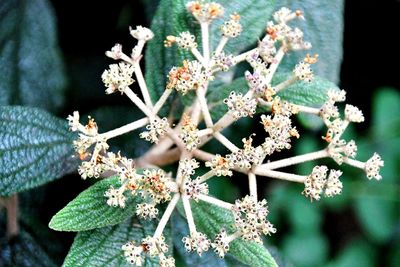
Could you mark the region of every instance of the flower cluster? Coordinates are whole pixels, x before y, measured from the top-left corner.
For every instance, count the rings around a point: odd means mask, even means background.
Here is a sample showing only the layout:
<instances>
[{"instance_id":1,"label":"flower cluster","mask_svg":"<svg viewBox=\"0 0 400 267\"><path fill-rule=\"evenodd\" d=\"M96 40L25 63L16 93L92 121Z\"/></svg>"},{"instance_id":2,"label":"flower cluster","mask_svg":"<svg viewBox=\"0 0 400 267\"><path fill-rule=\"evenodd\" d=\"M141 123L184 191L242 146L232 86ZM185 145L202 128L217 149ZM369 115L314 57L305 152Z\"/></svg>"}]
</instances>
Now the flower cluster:
<instances>
[{"instance_id":1,"label":"flower cluster","mask_svg":"<svg viewBox=\"0 0 400 267\"><path fill-rule=\"evenodd\" d=\"M173 67L170 71L168 75L168 80L167 89L174 89L184 95L191 90L196 90L205 84L211 77L205 72L201 63L197 61L187 61L185 60L182 67Z\"/></svg>"},{"instance_id":2,"label":"flower cluster","mask_svg":"<svg viewBox=\"0 0 400 267\"><path fill-rule=\"evenodd\" d=\"M305 188L303 192L304 195L312 200L320 200L322 192L329 197L340 194L342 190L343 185L339 178L343 172L336 170L331 170L329 174L328 178L326 178L328 172L328 168L325 166L315 166L312 172L305 180L304 185L305 183Z\"/></svg>"},{"instance_id":3,"label":"flower cluster","mask_svg":"<svg viewBox=\"0 0 400 267\"><path fill-rule=\"evenodd\" d=\"M243 144L243 149L240 149L230 154L226 155L227 160L234 166L240 169L243 169L248 170L252 168L253 164L259 164L263 154L262 148L260 146L256 147L255 148L252 144L253 140L250 136L248 139L244 138L242 140Z\"/></svg>"},{"instance_id":4,"label":"flower cluster","mask_svg":"<svg viewBox=\"0 0 400 267\"><path fill-rule=\"evenodd\" d=\"M380 174L380 168L384 166L384 163L380 156L376 153L374 153L374 154L365 164L365 171L369 180L373 178L377 180L383 179L382 178L382 176Z\"/></svg>"},{"instance_id":5,"label":"flower cluster","mask_svg":"<svg viewBox=\"0 0 400 267\"><path fill-rule=\"evenodd\" d=\"M211 244L210 240L208 239L206 235L200 232L195 232L188 236L183 238L182 241L187 251L190 252L196 251L200 256L205 252L208 251L209 248Z\"/></svg>"},{"instance_id":6,"label":"flower cluster","mask_svg":"<svg viewBox=\"0 0 400 267\"><path fill-rule=\"evenodd\" d=\"M247 241L254 241L262 244L262 240L261 235L270 235L276 232L276 230L270 222L266 218L269 213L266 200L258 201L260 202L255 201L254 197L246 196L240 200L236 200L235 204L232 209L234 217L236 227L240 232L243 239Z\"/></svg>"},{"instance_id":7,"label":"flower cluster","mask_svg":"<svg viewBox=\"0 0 400 267\"><path fill-rule=\"evenodd\" d=\"M196 201L198 201L198 198L199 194L203 194L207 195L209 193L208 186L206 183L201 183L198 177L195 179L186 179L186 181L184 185L185 194L190 198Z\"/></svg>"},{"instance_id":8,"label":"flower cluster","mask_svg":"<svg viewBox=\"0 0 400 267\"><path fill-rule=\"evenodd\" d=\"M109 70L103 71L102 78L103 82L107 88L106 91L107 94L111 94L119 90L122 94L134 81L132 75L134 71L134 66L122 62L118 64L111 64Z\"/></svg>"},{"instance_id":9,"label":"flower cluster","mask_svg":"<svg viewBox=\"0 0 400 267\"><path fill-rule=\"evenodd\" d=\"M215 157L213 157L211 161L207 161L204 166L211 168L215 175L219 177L220 176L232 176L233 174L234 173L230 170L235 166L231 163L231 160L216 153Z\"/></svg>"},{"instance_id":10,"label":"flower cluster","mask_svg":"<svg viewBox=\"0 0 400 267\"><path fill-rule=\"evenodd\" d=\"M198 129L196 125L192 122L191 117L186 114L185 113L182 117L182 124L180 137L185 144L186 145L186 149L190 151L194 150L200 143L200 139L198 133Z\"/></svg>"},{"instance_id":11,"label":"flower cluster","mask_svg":"<svg viewBox=\"0 0 400 267\"><path fill-rule=\"evenodd\" d=\"M240 35L242 28L241 24L239 22L240 16L237 14L232 14L231 17L231 19L225 22L224 23L221 27L221 32L223 36L231 38L234 38Z\"/></svg>"},{"instance_id":12,"label":"flower cluster","mask_svg":"<svg viewBox=\"0 0 400 267\"><path fill-rule=\"evenodd\" d=\"M232 91L229 96L228 98L224 99L224 102L228 107L231 112L231 115L236 119L249 116L251 117L255 114L256 110L257 103L256 100L248 96L244 96L240 93L236 95L236 92Z\"/></svg>"},{"instance_id":13,"label":"flower cluster","mask_svg":"<svg viewBox=\"0 0 400 267\"><path fill-rule=\"evenodd\" d=\"M161 119L156 118L151 121L151 123L146 126L147 131L142 132L139 136L147 141L154 143L158 143L160 137L163 137L165 134L169 125L168 122L167 118L163 118Z\"/></svg>"},{"instance_id":14,"label":"flower cluster","mask_svg":"<svg viewBox=\"0 0 400 267\"><path fill-rule=\"evenodd\" d=\"M224 258L225 254L228 252L230 247L229 244L231 240L229 238L225 229L223 227L220 232L215 236L215 240L214 241L211 245L215 252L220 258Z\"/></svg>"},{"instance_id":15,"label":"flower cluster","mask_svg":"<svg viewBox=\"0 0 400 267\"><path fill-rule=\"evenodd\" d=\"M224 11L223 7L219 4L214 2L194 1L190 2L186 5L188 11L201 23L208 23L222 15Z\"/></svg>"},{"instance_id":16,"label":"flower cluster","mask_svg":"<svg viewBox=\"0 0 400 267\"><path fill-rule=\"evenodd\" d=\"M142 266L144 262L144 255L142 254L147 254L151 257L158 257L160 266L166 267L170 267L175 266L175 261L173 257L169 256L168 257L164 254L168 251L168 246L165 242L164 236L157 237L153 237L147 236L149 237L144 238L137 247L134 242L129 242L123 245L122 249L127 260L130 264L138 266Z\"/></svg>"},{"instance_id":17,"label":"flower cluster","mask_svg":"<svg viewBox=\"0 0 400 267\"><path fill-rule=\"evenodd\" d=\"M70 129L80 134L73 144L78 156L83 161L77 170L82 178L96 178L117 175L119 184L113 184L104 193L104 202L113 208L123 208L129 203L128 199L135 195L137 200L135 213L139 218L148 220L159 217L158 203L167 203L153 236L147 236L138 243L128 242L122 247L127 263L142 267L146 256L157 258L161 267L171 267L175 265L175 259L167 255L168 247L162 234L175 208L181 199L190 234L182 239L187 252L196 252L200 255L211 248L222 259L229 251L230 243L237 238L262 243L263 236L275 233L276 229L267 219L268 213L267 200L257 198L257 178L261 176L304 183L303 195L312 200L320 200L322 195L331 197L341 193L343 185L339 178L343 173L339 170L330 170L325 166L316 166L310 175L306 176L282 172L277 169L323 158L331 158L340 165L347 164L363 170L369 179L381 180L380 170L384 163L376 152L366 163L356 160L357 146L354 140L344 141L341 137L349 124L365 121L362 112L354 106L346 104L343 119L335 103L345 101L346 91L333 89L327 91L326 102L320 107L310 107L292 103L279 93L294 83L313 82L314 75L310 65L317 62L318 55L308 55L295 66L291 75L279 84L274 84L273 78L281 61L287 53L302 49L311 49L311 44L305 41L303 32L298 28L289 26L289 22L297 18L303 19L303 13L283 8L273 14L273 20L267 23L265 36L259 41L257 47L239 55L229 54L224 49L226 43L239 36L245 28L239 23L240 16L234 12L220 27L220 40L214 51L210 51L210 24L224 13L223 7L215 2L194 1L187 3L187 9L200 24L202 37L196 36L187 31L179 33L175 36L167 36L164 43L167 48L173 44L193 55L195 60L184 60L181 66L172 67L168 73L165 91L155 104L151 98L139 64L145 43L155 36L150 29L140 26L130 30L130 34L138 41L130 56L123 53L121 44L117 44L105 55L120 62L111 65L102 75L107 95L118 91L124 94L145 114L143 118L108 132L100 133L96 122L90 116L86 125L81 124L79 113L75 112L67 118ZM275 161L268 158L272 154L293 147L292 138L301 138L291 117L299 113L308 113L321 118L327 128L327 133L322 138L328 143L325 149ZM214 103L207 103L207 92L209 84L222 71L231 71L232 67L246 60L252 68L244 74L248 87L248 92L233 90L223 101L228 110L216 121L211 111ZM235 221L221 229L212 242L206 233L197 232L192 208L199 200L232 212ZM234 204L225 202L209 194L208 179L224 176L233 176L236 171L248 175L249 195L237 200ZM261 144L255 144L254 134L242 139L243 146L239 148L220 132L239 119L256 117L258 109L272 111L259 117L266 133ZM147 129L138 136L154 144L150 150L136 159L131 159L109 151L108 140L143 127ZM196 90L195 98L190 106L180 107L166 117L160 118L158 114L174 89L182 95ZM230 151L227 155L213 154L201 149L213 137ZM129 87L134 81L132 74L138 82L144 100L138 97ZM174 175L165 172L161 167L176 162L178 166ZM209 170L200 176L196 176L196 171L202 164L200 159ZM180 119L176 120L176 110L184 110ZM196 40L201 40L202 53L198 52Z\"/></svg>"}]
</instances>

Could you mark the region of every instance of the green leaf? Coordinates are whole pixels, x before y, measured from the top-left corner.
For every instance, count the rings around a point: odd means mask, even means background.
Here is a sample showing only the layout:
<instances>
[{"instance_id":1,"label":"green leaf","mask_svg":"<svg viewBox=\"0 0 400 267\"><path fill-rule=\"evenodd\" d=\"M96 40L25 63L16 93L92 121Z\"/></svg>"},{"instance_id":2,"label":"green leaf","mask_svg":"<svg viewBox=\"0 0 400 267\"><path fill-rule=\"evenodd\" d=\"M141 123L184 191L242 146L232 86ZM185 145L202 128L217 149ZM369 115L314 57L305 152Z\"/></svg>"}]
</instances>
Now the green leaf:
<instances>
[{"instance_id":1,"label":"green leaf","mask_svg":"<svg viewBox=\"0 0 400 267\"><path fill-rule=\"evenodd\" d=\"M234 232L234 222L233 215L228 211L219 207L203 202L197 202L191 201L191 207L197 228L208 236L213 237L219 232L221 228L226 228L228 232ZM275 261L268 251L266 247L255 242L244 241L241 239L236 239L231 243L229 253L230 254L240 261L251 266L261 266L265 267L270 266L277 266Z\"/></svg>"},{"instance_id":2,"label":"green leaf","mask_svg":"<svg viewBox=\"0 0 400 267\"><path fill-rule=\"evenodd\" d=\"M151 96L153 100L157 100L164 91L168 72L174 66L181 65L183 59L191 57L186 51L179 51L175 46L171 48L164 48L163 41L167 35L176 35L183 31L190 31L198 37L196 39L199 44L199 48L201 51L201 39L199 35L199 25L187 11L185 6L187 1L181 0L162 0L159 5L158 9L152 23L151 28L155 35L154 39L150 41L146 54L146 78ZM241 23L244 29L243 33L238 38L229 41L226 47L226 51L238 53L257 41L257 39L261 34L274 7L274 0L263 1L253 0L233 1L225 0L217 1L224 6L225 12L225 17L234 12L238 12L241 16ZM219 41L219 27L224 20L219 20L213 24L210 31L211 49L216 47ZM191 100L185 97L186 102Z\"/></svg>"},{"instance_id":3,"label":"green leaf","mask_svg":"<svg viewBox=\"0 0 400 267\"><path fill-rule=\"evenodd\" d=\"M72 158L73 150L72 146L73 134L69 132L66 120L58 119L44 111L36 108L13 106L4 106L0 108L0 139L2 140L0 144L0 195L8 195L35 187L61 177L76 168L76 160Z\"/></svg>"},{"instance_id":4,"label":"green leaf","mask_svg":"<svg viewBox=\"0 0 400 267\"><path fill-rule=\"evenodd\" d=\"M81 266L84 267L89 266L93 267L124 266L131 266L126 261L121 248L125 243L132 240L136 242L140 242L142 238L153 234L155 228L153 223L146 223L140 224L135 218L131 218L115 226L109 226L102 228L89 231L79 232L75 238L74 242L64 262L63 267L77 267ZM153 260L146 259L144 266L158 266L158 263Z\"/></svg>"},{"instance_id":5,"label":"green leaf","mask_svg":"<svg viewBox=\"0 0 400 267\"><path fill-rule=\"evenodd\" d=\"M52 267L57 266L43 249L33 238L28 232L22 230L19 235L8 240L6 238L0 239L0 266L35 266Z\"/></svg>"},{"instance_id":6,"label":"green leaf","mask_svg":"<svg viewBox=\"0 0 400 267\"><path fill-rule=\"evenodd\" d=\"M62 231L84 231L117 224L134 215L136 206L136 199L131 196L127 196L126 207L124 208L107 206L104 194L110 186L119 187L120 183L117 176L115 176L110 178L99 181L81 193L65 207L55 215L54 215L49 224L49 227L55 230Z\"/></svg>"},{"instance_id":7,"label":"green leaf","mask_svg":"<svg viewBox=\"0 0 400 267\"><path fill-rule=\"evenodd\" d=\"M15 105L20 104L38 107L53 111L62 106L64 99L63 93L66 83L64 72L64 68L58 45L55 17L52 8L47 0L2 0L0 6L0 105Z\"/></svg>"},{"instance_id":8,"label":"green leaf","mask_svg":"<svg viewBox=\"0 0 400 267\"><path fill-rule=\"evenodd\" d=\"M342 57L343 27L343 22L344 0L331 1L305 0L300 1L294 0L280 0L277 9L283 7L287 7L293 10L299 10L304 11L305 21L299 21L291 23L291 25L299 27L304 33L305 40L311 42L312 46L310 53L315 53L319 54L318 62L312 68L317 75L332 81L337 84L339 82ZM298 62L304 58L306 52L296 52L286 56L280 67L285 71L291 71Z\"/></svg>"},{"instance_id":9,"label":"green leaf","mask_svg":"<svg viewBox=\"0 0 400 267\"><path fill-rule=\"evenodd\" d=\"M278 94L281 98L295 104L308 106L319 107L327 100L327 91L330 89L334 89L338 90L339 88L333 83L324 78L317 76L315 76L313 81L309 83L302 81L298 81L291 85L287 87ZM272 81L272 85L275 86L291 77L292 73L276 73Z\"/></svg>"}]
</instances>

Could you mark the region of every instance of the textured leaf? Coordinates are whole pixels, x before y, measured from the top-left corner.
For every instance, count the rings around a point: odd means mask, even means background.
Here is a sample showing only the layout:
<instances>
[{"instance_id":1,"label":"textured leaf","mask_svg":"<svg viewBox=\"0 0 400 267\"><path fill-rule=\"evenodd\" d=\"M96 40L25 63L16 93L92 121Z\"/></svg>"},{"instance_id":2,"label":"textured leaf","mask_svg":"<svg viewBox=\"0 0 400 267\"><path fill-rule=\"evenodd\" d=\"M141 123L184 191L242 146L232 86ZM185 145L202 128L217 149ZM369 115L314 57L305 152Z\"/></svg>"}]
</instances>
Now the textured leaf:
<instances>
[{"instance_id":1,"label":"textured leaf","mask_svg":"<svg viewBox=\"0 0 400 267\"><path fill-rule=\"evenodd\" d=\"M181 65L182 60L191 57L187 52L175 49L177 47L168 48L164 48L163 41L167 35L176 35L183 31L188 30L197 36L196 40L199 44L199 50L201 50L201 39L199 35L199 25L187 11L185 5L187 1L181 0L162 0L157 11L152 23L151 28L155 35L154 39L150 42L146 54L146 77L151 95L154 100L158 99L164 91L168 72L174 65ZM274 0L262 1L252 0L234 1L222 0L218 2L224 6L226 17L233 12L238 12L241 16L241 23L244 29L243 33L237 38L229 41L226 47L226 51L238 53L253 43L255 43L265 27L267 20L271 13L274 7ZM224 20L218 20L212 27L210 31L211 49L216 47L219 41L219 27Z\"/></svg>"},{"instance_id":2,"label":"textured leaf","mask_svg":"<svg viewBox=\"0 0 400 267\"><path fill-rule=\"evenodd\" d=\"M7 195L32 188L61 177L75 168L75 161L72 157L72 143L73 135L69 132L66 120L62 120L54 117L46 112L36 108L12 106L2 106L0 110L0 152L0 195Z\"/></svg>"},{"instance_id":3,"label":"textured leaf","mask_svg":"<svg viewBox=\"0 0 400 267\"><path fill-rule=\"evenodd\" d=\"M55 20L52 8L47 0L2 0L0 6L0 105L13 105L20 104L38 107L54 111L62 105L64 100L63 93L66 83L64 72L64 68L58 47Z\"/></svg>"},{"instance_id":4,"label":"textured leaf","mask_svg":"<svg viewBox=\"0 0 400 267\"><path fill-rule=\"evenodd\" d=\"M319 76L315 76L314 80L309 83L302 81L298 81L282 90L279 94L281 98L295 104L308 106L319 107L328 99L326 94L329 89L338 89L338 87L333 83ZM277 73L272 81L272 85L274 86L288 79L291 75L291 73Z\"/></svg>"},{"instance_id":5,"label":"textured leaf","mask_svg":"<svg viewBox=\"0 0 400 267\"><path fill-rule=\"evenodd\" d=\"M121 246L131 240L138 242L146 236L153 234L155 228L153 223L148 223L138 224L137 220L131 218L115 226L109 226L102 228L89 231L79 232L76 237L72 246L64 262L63 267L77 267L81 266L84 267L89 266L93 267L126 266L131 266L125 260ZM158 266L158 262L150 261L147 257L144 266Z\"/></svg>"},{"instance_id":6,"label":"textured leaf","mask_svg":"<svg viewBox=\"0 0 400 267\"><path fill-rule=\"evenodd\" d=\"M229 233L234 231L233 227L234 223L233 215L229 211L204 202L197 202L191 201L191 207L197 228L202 232L213 238L220 230L221 228L225 228ZM235 258L244 263L251 266L260 267L277 266L275 261L268 251L267 248L254 242L243 241L242 239L235 239L230 245L229 254L233 255Z\"/></svg>"},{"instance_id":7,"label":"textured leaf","mask_svg":"<svg viewBox=\"0 0 400 267\"><path fill-rule=\"evenodd\" d=\"M0 266L17 266L21 267L36 266L51 267L56 266L54 263L40 245L34 240L30 234L22 230L19 235L9 240L4 239L0 241Z\"/></svg>"},{"instance_id":8,"label":"textured leaf","mask_svg":"<svg viewBox=\"0 0 400 267\"><path fill-rule=\"evenodd\" d=\"M96 183L81 193L65 207L55 215L54 215L49 224L49 227L55 230L62 231L85 231L110 225L114 225L119 223L134 215L134 213L136 206L135 198L127 196L126 206L124 209L117 207L111 207L106 204L106 197L103 195L110 186L119 187L120 185L118 178L115 176Z\"/></svg>"},{"instance_id":9,"label":"textured leaf","mask_svg":"<svg viewBox=\"0 0 400 267\"><path fill-rule=\"evenodd\" d=\"M310 41L312 45L310 52L319 54L319 62L312 67L316 74L337 84L339 82L342 57L343 27L343 20L344 0L338 0L332 1L304 0L300 1L294 0L282 0L278 2L277 9L285 6L295 10L302 10L306 20L292 23L291 24L299 27L304 33L305 40ZM305 52L297 52L291 54L284 59L282 66L285 71L291 71L298 62L304 58Z\"/></svg>"}]
</instances>

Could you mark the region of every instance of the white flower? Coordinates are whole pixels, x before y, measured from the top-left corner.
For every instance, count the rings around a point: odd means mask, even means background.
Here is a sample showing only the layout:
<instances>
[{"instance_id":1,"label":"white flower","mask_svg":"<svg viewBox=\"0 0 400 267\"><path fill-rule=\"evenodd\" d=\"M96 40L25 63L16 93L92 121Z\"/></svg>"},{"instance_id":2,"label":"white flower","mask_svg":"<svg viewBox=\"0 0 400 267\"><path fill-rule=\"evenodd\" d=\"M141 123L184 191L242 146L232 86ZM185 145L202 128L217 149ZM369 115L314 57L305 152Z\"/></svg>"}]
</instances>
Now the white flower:
<instances>
[{"instance_id":1,"label":"white flower","mask_svg":"<svg viewBox=\"0 0 400 267\"><path fill-rule=\"evenodd\" d=\"M287 16L288 17L292 12L291 10L285 7L283 7L277 11L273 14L273 19L278 23L286 23Z\"/></svg>"},{"instance_id":2,"label":"white flower","mask_svg":"<svg viewBox=\"0 0 400 267\"><path fill-rule=\"evenodd\" d=\"M286 35L286 40L288 47L288 49L295 50L306 50L311 49L311 45L309 42L305 42L303 38L303 33L300 29L296 28L294 30L290 30Z\"/></svg>"},{"instance_id":3,"label":"white flower","mask_svg":"<svg viewBox=\"0 0 400 267\"><path fill-rule=\"evenodd\" d=\"M343 149L344 154L348 157L350 157L354 158L356 156L357 152L357 146L354 140L350 140Z\"/></svg>"},{"instance_id":4,"label":"white flower","mask_svg":"<svg viewBox=\"0 0 400 267\"><path fill-rule=\"evenodd\" d=\"M319 200L320 196L323 192L325 186L328 169L326 166L317 166L313 168L312 172L305 180L304 185L305 183L305 190L301 193L312 200Z\"/></svg>"},{"instance_id":5,"label":"white flower","mask_svg":"<svg viewBox=\"0 0 400 267\"><path fill-rule=\"evenodd\" d=\"M267 201L264 199L258 202L251 196L246 196L240 200L236 200L232 210L235 221L236 228L241 232L242 238L246 241L254 241L258 243L262 244L261 234L267 233L268 234L275 233L276 229L268 222L266 218L269 212L267 205ZM267 231L266 229L270 229Z\"/></svg>"},{"instance_id":6,"label":"white flower","mask_svg":"<svg viewBox=\"0 0 400 267\"><path fill-rule=\"evenodd\" d=\"M192 252L195 251L201 256L203 252L208 251L209 248L211 244L210 240L208 239L206 235L200 232L194 232L196 233L192 233L190 237L188 236L183 238L182 241L184 243L185 247L188 252Z\"/></svg>"},{"instance_id":7,"label":"white flower","mask_svg":"<svg viewBox=\"0 0 400 267\"><path fill-rule=\"evenodd\" d=\"M224 258L225 254L228 252L230 247L229 246L230 241L228 238L228 236L226 230L223 228L216 236L214 241L211 245L212 249L213 247L216 254L217 253L220 258Z\"/></svg>"},{"instance_id":8,"label":"white flower","mask_svg":"<svg viewBox=\"0 0 400 267\"><path fill-rule=\"evenodd\" d=\"M272 63L274 61L276 52L275 44L275 40L272 39L271 36L267 35L258 43L258 46L259 54L264 61L268 63Z\"/></svg>"},{"instance_id":9,"label":"white flower","mask_svg":"<svg viewBox=\"0 0 400 267\"><path fill-rule=\"evenodd\" d=\"M218 56L214 55L213 54L212 60L213 64L212 64L214 68L217 67L221 69L223 71L228 71L234 64L234 59L232 55L230 54L226 55L222 50Z\"/></svg>"},{"instance_id":10,"label":"white flower","mask_svg":"<svg viewBox=\"0 0 400 267\"><path fill-rule=\"evenodd\" d=\"M91 136L87 136L83 134L79 134L78 137L78 139L73 141L73 146L75 151L80 155L85 155L86 151L98 140L96 138Z\"/></svg>"},{"instance_id":11,"label":"white flower","mask_svg":"<svg viewBox=\"0 0 400 267\"><path fill-rule=\"evenodd\" d=\"M209 192L207 183L200 183L200 182L199 178L193 179L187 178L185 183L184 186L185 194L190 198L196 201L198 200L198 198L199 194L203 194L207 195Z\"/></svg>"},{"instance_id":12,"label":"white flower","mask_svg":"<svg viewBox=\"0 0 400 267\"><path fill-rule=\"evenodd\" d=\"M258 95L262 95L264 93L265 87L263 78L260 73L256 72L252 73L248 71L245 72L245 77L250 88L252 90Z\"/></svg>"},{"instance_id":13,"label":"white flower","mask_svg":"<svg viewBox=\"0 0 400 267\"><path fill-rule=\"evenodd\" d=\"M69 126L71 131L77 131L81 128L83 128L83 125L79 122L80 118L79 112L74 110L73 115L69 115L67 118Z\"/></svg>"},{"instance_id":14,"label":"white flower","mask_svg":"<svg viewBox=\"0 0 400 267\"><path fill-rule=\"evenodd\" d=\"M291 126L291 120L289 117L277 114L273 116L269 115L265 116L264 113L261 117L261 122L264 126L265 131L269 134L269 136L276 144L272 146L279 152L283 149L291 149L291 143L290 145L291 140L290 138L294 136L298 136L297 130ZM271 147L270 143L267 147Z\"/></svg>"},{"instance_id":15,"label":"white flower","mask_svg":"<svg viewBox=\"0 0 400 267\"><path fill-rule=\"evenodd\" d=\"M196 1L191 1L186 4L186 7L189 12L201 23L208 23L215 19L216 18L222 16L223 12L223 7L219 4L214 2Z\"/></svg>"},{"instance_id":16,"label":"white flower","mask_svg":"<svg viewBox=\"0 0 400 267\"><path fill-rule=\"evenodd\" d=\"M111 58L115 60L117 60L121 58L122 54L122 45L120 44L115 44L111 49L111 51L106 51L106 56Z\"/></svg>"},{"instance_id":17,"label":"white flower","mask_svg":"<svg viewBox=\"0 0 400 267\"><path fill-rule=\"evenodd\" d=\"M105 192L104 196L108 198L107 201L107 203L109 206L125 208L125 202L126 198L123 194L124 191L120 189L114 189L113 185L112 187L111 185L110 188Z\"/></svg>"},{"instance_id":18,"label":"white flower","mask_svg":"<svg viewBox=\"0 0 400 267\"><path fill-rule=\"evenodd\" d=\"M142 240L142 246L144 249L144 251L153 257L167 252L168 250L168 246L165 242L165 238L162 234L160 237L156 237L148 236Z\"/></svg>"},{"instance_id":19,"label":"white flower","mask_svg":"<svg viewBox=\"0 0 400 267\"><path fill-rule=\"evenodd\" d=\"M103 72L102 77L103 82L107 88L105 93L109 94L113 93L118 90L118 91L123 92L134 82L132 75L134 71L134 66L121 62L118 64L110 64L110 69Z\"/></svg>"},{"instance_id":20,"label":"white flower","mask_svg":"<svg viewBox=\"0 0 400 267\"><path fill-rule=\"evenodd\" d=\"M122 250L124 251L124 255L128 263L129 263L136 266L142 266L144 262L144 258L142 255L143 250L142 246L135 246L133 242L128 242L122 246Z\"/></svg>"},{"instance_id":21,"label":"white flower","mask_svg":"<svg viewBox=\"0 0 400 267\"><path fill-rule=\"evenodd\" d=\"M348 121L353 122L359 123L364 121L364 117L361 110L360 110L356 107L352 105L347 104L345 108L345 116Z\"/></svg>"},{"instance_id":22,"label":"white flower","mask_svg":"<svg viewBox=\"0 0 400 267\"><path fill-rule=\"evenodd\" d=\"M329 101L336 102L341 102L345 101L346 97L346 92L345 90L341 90L329 89L327 92L328 97Z\"/></svg>"},{"instance_id":23,"label":"white flower","mask_svg":"<svg viewBox=\"0 0 400 267\"><path fill-rule=\"evenodd\" d=\"M187 31L185 32L181 32L177 38L176 36L176 42L179 47L183 49L192 49L197 47L197 43L195 41L195 36L191 34Z\"/></svg>"},{"instance_id":24,"label":"white flower","mask_svg":"<svg viewBox=\"0 0 400 267\"><path fill-rule=\"evenodd\" d=\"M195 60L191 61L183 60L183 67L173 67L170 71L168 75L168 80L167 89L174 89L181 93L184 95L190 90L195 90L199 88L205 84L209 80L213 77L209 75L203 70L203 67L201 63Z\"/></svg>"},{"instance_id":25,"label":"white flower","mask_svg":"<svg viewBox=\"0 0 400 267\"><path fill-rule=\"evenodd\" d=\"M146 127L147 131L142 132L139 136L147 141L154 143L158 143L160 137L164 136L166 132L169 125L167 118L163 117L165 118L159 119L157 118L151 121Z\"/></svg>"},{"instance_id":26,"label":"white flower","mask_svg":"<svg viewBox=\"0 0 400 267\"><path fill-rule=\"evenodd\" d=\"M384 163L380 156L376 153L374 153L374 154L365 164L365 170L367 177L367 178L371 180L373 178L377 180L381 180L383 178L382 177L379 172L380 172L380 168L384 166Z\"/></svg>"},{"instance_id":27,"label":"white flower","mask_svg":"<svg viewBox=\"0 0 400 267\"><path fill-rule=\"evenodd\" d=\"M263 151L261 147L253 147L252 144L253 139L250 136L248 139L244 138L243 137L242 141L244 144L244 148L234 152L226 156L227 160L232 164L237 167L241 169L247 169L247 170L251 169L252 165L255 164L259 164L260 160L263 156Z\"/></svg>"},{"instance_id":28,"label":"white flower","mask_svg":"<svg viewBox=\"0 0 400 267\"><path fill-rule=\"evenodd\" d=\"M170 257L165 257L164 254L160 254L159 263L159 267L175 267L175 259L173 257L169 256Z\"/></svg>"},{"instance_id":29,"label":"white flower","mask_svg":"<svg viewBox=\"0 0 400 267\"><path fill-rule=\"evenodd\" d=\"M187 178L195 174L195 169L199 168L200 166L199 162L198 162L193 158L191 159L184 159L179 161L179 172L181 173L182 177L186 177Z\"/></svg>"},{"instance_id":30,"label":"white flower","mask_svg":"<svg viewBox=\"0 0 400 267\"><path fill-rule=\"evenodd\" d=\"M343 187L342 183L339 179L339 178L342 174L343 173L339 170L331 170L327 179L325 187L325 193L324 191L325 196L331 197L337 195L341 193Z\"/></svg>"},{"instance_id":31,"label":"white flower","mask_svg":"<svg viewBox=\"0 0 400 267\"><path fill-rule=\"evenodd\" d=\"M192 122L191 117L186 114L185 113L182 117L182 124L180 136L185 145L187 150L191 151L196 148L200 143L200 139L198 133L198 129L194 123Z\"/></svg>"},{"instance_id":32,"label":"white flower","mask_svg":"<svg viewBox=\"0 0 400 267\"><path fill-rule=\"evenodd\" d=\"M220 29L223 36L231 38L235 38L235 37L239 36L242 30L242 27L238 20L232 19L229 20L224 22Z\"/></svg>"},{"instance_id":33,"label":"white flower","mask_svg":"<svg viewBox=\"0 0 400 267\"><path fill-rule=\"evenodd\" d=\"M96 162L96 160L92 160L88 161L83 161L81 165L78 168L78 172L82 179L91 178L99 178L101 174L105 171L105 168L103 164Z\"/></svg>"},{"instance_id":34,"label":"white flower","mask_svg":"<svg viewBox=\"0 0 400 267\"><path fill-rule=\"evenodd\" d=\"M240 93L236 94L236 92L232 91L229 96L228 98L224 99L224 102L228 107L230 111L232 116L236 119L249 116L251 117L255 114L257 105L257 103L256 99L251 98L247 96L244 96Z\"/></svg>"},{"instance_id":35,"label":"white flower","mask_svg":"<svg viewBox=\"0 0 400 267\"><path fill-rule=\"evenodd\" d=\"M171 177L166 174L163 170L159 169L147 169L143 171L144 176L143 179L143 190L157 203L169 201L171 199L170 190L168 184L172 181Z\"/></svg>"},{"instance_id":36,"label":"white flower","mask_svg":"<svg viewBox=\"0 0 400 267\"><path fill-rule=\"evenodd\" d=\"M136 215L144 219L153 219L157 217L158 213L158 209L156 208L154 204L142 203L136 205Z\"/></svg>"},{"instance_id":37,"label":"white flower","mask_svg":"<svg viewBox=\"0 0 400 267\"><path fill-rule=\"evenodd\" d=\"M313 72L311 69L310 64L303 62L299 62L295 67L293 71L294 74L297 78L306 82L310 82L312 81L314 77Z\"/></svg>"},{"instance_id":38,"label":"white flower","mask_svg":"<svg viewBox=\"0 0 400 267\"><path fill-rule=\"evenodd\" d=\"M328 101L324 103L320 110L320 114L323 119L328 120L331 118L337 118L340 116L338 108L334 104L334 102L330 101Z\"/></svg>"},{"instance_id":39,"label":"white flower","mask_svg":"<svg viewBox=\"0 0 400 267\"><path fill-rule=\"evenodd\" d=\"M230 160L225 157L220 156L222 155L216 154L215 157L213 157L211 161L209 161L205 162L205 166L211 168L216 176L232 176L233 174L231 170L234 167Z\"/></svg>"},{"instance_id":40,"label":"white flower","mask_svg":"<svg viewBox=\"0 0 400 267\"><path fill-rule=\"evenodd\" d=\"M132 36L138 40L148 41L149 40L153 38L154 36L153 32L149 29L145 27L140 26L136 26L136 29L134 29L130 27L130 33Z\"/></svg>"}]
</instances>

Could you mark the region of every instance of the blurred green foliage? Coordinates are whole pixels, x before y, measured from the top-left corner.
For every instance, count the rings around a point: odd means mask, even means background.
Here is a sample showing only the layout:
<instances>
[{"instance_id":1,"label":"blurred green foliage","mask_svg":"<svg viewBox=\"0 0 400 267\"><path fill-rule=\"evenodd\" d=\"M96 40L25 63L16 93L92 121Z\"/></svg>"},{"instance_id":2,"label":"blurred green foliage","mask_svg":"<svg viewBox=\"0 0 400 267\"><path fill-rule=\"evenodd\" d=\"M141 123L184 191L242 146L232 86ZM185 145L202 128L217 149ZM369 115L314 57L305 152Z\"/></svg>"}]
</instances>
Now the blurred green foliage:
<instances>
[{"instance_id":1,"label":"blurred green foliage","mask_svg":"<svg viewBox=\"0 0 400 267\"><path fill-rule=\"evenodd\" d=\"M373 100L372 118L370 128L364 134L357 134L353 129L349 129L352 135L346 134L357 141L358 147L358 155L361 160L366 160L375 151L382 155L385 162L382 172L383 179L379 181L368 181L364 173L356 169L342 166L344 174L341 179L344 185L342 194L330 199L324 198L320 201L312 203L301 194L302 186L276 182L266 189L266 197L269 201L271 212L271 222L281 226L273 242L281 249L281 253L296 266L305 267L319 266L340 267L389 266L400 266L399 252L400 248L400 161L400 117L395 115L400 114L400 93L392 88L379 88ZM303 140L296 145L297 154L314 151L318 148L319 139L314 135L302 136ZM308 173L314 165L307 163L297 167L297 173ZM286 228L281 227L286 224Z\"/></svg>"}]
</instances>

